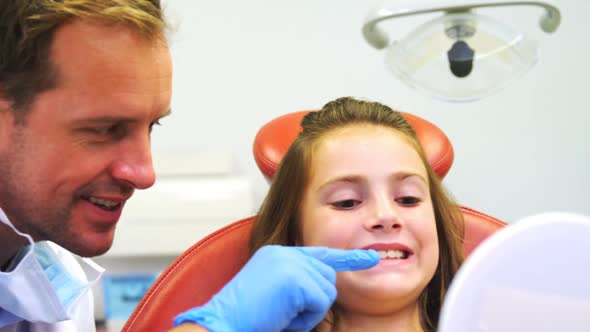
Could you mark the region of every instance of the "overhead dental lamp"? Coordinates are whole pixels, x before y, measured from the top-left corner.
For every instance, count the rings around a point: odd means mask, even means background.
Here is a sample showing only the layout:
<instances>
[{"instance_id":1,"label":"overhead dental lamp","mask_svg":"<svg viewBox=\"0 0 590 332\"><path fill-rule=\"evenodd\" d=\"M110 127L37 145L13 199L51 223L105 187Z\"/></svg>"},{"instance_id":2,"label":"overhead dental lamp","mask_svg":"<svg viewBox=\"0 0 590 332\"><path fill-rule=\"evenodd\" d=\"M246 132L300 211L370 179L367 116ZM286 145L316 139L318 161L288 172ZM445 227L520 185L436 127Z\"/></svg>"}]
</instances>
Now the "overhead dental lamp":
<instances>
[{"instance_id":1,"label":"overhead dental lamp","mask_svg":"<svg viewBox=\"0 0 590 332\"><path fill-rule=\"evenodd\" d=\"M473 101L494 93L525 73L538 61L538 43L497 20L472 12L476 8L506 6L534 6L543 8L544 12L539 22L542 30L548 33L555 32L559 25L561 17L558 8L544 1L496 1L492 0L466 1L419 1L401 2L394 9L380 9L368 18L362 29L364 38L372 46L378 49L387 49L387 63L392 72L405 83L433 97L447 101ZM424 14L433 12L444 12L440 16L423 24L412 31L405 37L390 43L387 33L379 26L381 22L411 15Z\"/></svg>"}]
</instances>

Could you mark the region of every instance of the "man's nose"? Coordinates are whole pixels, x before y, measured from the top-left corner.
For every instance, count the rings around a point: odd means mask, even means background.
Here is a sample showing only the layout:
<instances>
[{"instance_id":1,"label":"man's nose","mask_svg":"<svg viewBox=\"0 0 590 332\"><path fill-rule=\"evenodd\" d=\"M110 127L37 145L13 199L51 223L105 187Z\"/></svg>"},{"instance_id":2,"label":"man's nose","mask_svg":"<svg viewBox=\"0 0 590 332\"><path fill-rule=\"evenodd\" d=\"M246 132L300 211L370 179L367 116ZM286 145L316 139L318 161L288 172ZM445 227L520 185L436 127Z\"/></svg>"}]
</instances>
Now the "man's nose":
<instances>
[{"instance_id":1,"label":"man's nose","mask_svg":"<svg viewBox=\"0 0 590 332\"><path fill-rule=\"evenodd\" d=\"M111 174L114 178L131 186L136 189L146 189L152 186L155 182L155 172L153 167L151 151L151 145L149 137L143 139L131 140L127 142L116 157L111 166Z\"/></svg>"}]
</instances>

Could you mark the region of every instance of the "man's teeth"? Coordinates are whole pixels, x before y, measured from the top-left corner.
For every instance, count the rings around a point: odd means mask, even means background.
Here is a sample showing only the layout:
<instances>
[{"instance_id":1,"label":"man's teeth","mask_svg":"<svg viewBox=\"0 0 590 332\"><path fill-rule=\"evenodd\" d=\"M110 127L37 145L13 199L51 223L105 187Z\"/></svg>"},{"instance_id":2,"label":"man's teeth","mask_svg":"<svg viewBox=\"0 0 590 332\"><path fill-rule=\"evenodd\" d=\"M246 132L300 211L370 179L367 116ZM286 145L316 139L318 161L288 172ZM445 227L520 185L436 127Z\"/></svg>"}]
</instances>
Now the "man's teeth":
<instances>
[{"instance_id":1,"label":"man's teeth","mask_svg":"<svg viewBox=\"0 0 590 332\"><path fill-rule=\"evenodd\" d=\"M89 201L92 203L98 205L103 206L107 208L113 208L115 207L120 203L118 202L108 200L91 197L90 196Z\"/></svg>"},{"instance_id":2,"label":"man's teeth","mask_svg":"<svg viewBox=\"0 0 590 332\"><path fill-rule=\"evenodd\" d=\"M382 259L404 259L408 257L408 253L404 251L400 250L389 250L385 251L378 251L378 252L381 256Z\"/></svg>"}]
</instances>

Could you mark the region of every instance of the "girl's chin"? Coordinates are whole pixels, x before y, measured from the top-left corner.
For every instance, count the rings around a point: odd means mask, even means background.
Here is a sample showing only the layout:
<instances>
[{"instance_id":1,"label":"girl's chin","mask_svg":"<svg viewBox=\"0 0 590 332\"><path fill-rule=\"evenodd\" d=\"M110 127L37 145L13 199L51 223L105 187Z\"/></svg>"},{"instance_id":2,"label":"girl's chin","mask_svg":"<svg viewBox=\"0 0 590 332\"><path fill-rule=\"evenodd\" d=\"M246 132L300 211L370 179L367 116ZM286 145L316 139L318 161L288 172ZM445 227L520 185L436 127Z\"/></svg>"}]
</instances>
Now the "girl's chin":
<instances>
[{"instance_id":1,"label":"girl's chin","mask_svg":"<svg viewBox=\"0 0 590 332\"><path fill-rule=\"evenodd\" d=\"M397 297L398 296L384 297L379 297L358 299L356 298L347 299L339 297L336 301L338 306L344 313L371 316L380 316L393 315L412 305L417 305L417 298Z\"/></svg>"},{"instance_id":2,"label":"girl's chin","mask_svg":"<svg viewBox=\"0 0 590 332\"><path fill-rule=\"evenodd\" d=\"M399 278L399 276L381 275L382 276L367 278L356 278L353 280L343 278L339 278L337 283L338 295L338 299L342 299L345 303L364 303L368 307L375 307L376 310L380 309L385 303L394 303L407 302L411 299L417 299L426 285L416 283L416 278Z\"/></svg>"},{"instance_id":3,"label":"girl's chin","mask_svg":"<svg viewBox=\"0 0 590 332\"><path fill-rule=\"evenodd\" d=\"M417 280L421 278L415 274L411 273L395 271L385 271L381 269L374 270L368 270L353 272L340 272L337 277L338 282L337 285L342 284L348 284L352 287L357 288L362 288L364 287L373 289L394 290L399 288L404 289L415 285Z\"/></svg>"},{"instance_id":4,"label":"girl's chin","mask_svg":"<svg viewBox=\"0 0 590 332\"><path fill-rule=\"evenodd\" d=\"M387 300L393 300L407 297L413 293L420 292L420 288L415 285L384 284L367 283L357 285L338 285L338 296L343 295L348 295L347 297L354 297L374 300L376 302Z\"/></svg>"}]
</instances>

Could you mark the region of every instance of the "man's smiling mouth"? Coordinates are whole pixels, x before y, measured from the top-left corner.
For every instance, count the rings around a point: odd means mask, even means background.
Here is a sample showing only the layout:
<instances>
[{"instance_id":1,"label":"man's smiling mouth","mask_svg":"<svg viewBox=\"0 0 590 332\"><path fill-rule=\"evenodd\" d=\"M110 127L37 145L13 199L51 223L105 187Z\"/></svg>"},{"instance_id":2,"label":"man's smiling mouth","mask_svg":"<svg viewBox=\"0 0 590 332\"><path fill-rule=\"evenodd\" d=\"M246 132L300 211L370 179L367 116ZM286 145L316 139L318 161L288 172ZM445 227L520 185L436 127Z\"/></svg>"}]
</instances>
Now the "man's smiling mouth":
<instances>
[{"instance_id":1,"label":"man's smiling mouth","mask_svg":"<svg viewBox=\"0 0 590 332\"><path fill-rule=\"evenodd\" d=\"M109 211L113 211L117 209L121 206L122 202L121 201L117 201L104 199L93 197L84 197L84 198L96 206L104 210Z\"/></svg>"}]
</instances>

